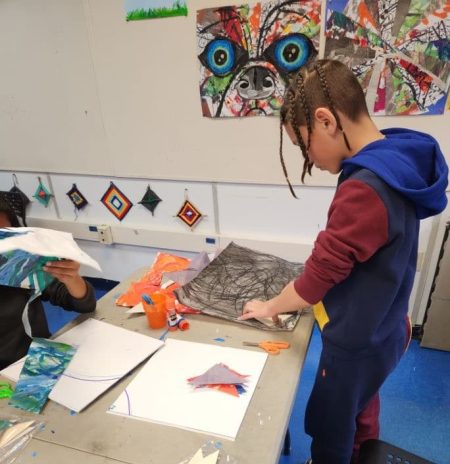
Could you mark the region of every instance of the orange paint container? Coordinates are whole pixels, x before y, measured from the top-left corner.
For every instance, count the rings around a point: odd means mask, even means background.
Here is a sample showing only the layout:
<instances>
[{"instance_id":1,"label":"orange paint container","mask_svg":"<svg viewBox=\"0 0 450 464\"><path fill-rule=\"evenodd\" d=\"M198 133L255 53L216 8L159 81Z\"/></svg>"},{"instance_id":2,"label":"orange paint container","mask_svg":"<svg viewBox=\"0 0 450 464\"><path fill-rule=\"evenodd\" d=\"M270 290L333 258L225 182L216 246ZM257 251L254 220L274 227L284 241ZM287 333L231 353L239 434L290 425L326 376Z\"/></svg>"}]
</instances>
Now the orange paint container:
<instances>
[{"instance_id":1,"label":"orange paint container","mask_svg":"<svg viewBox=\"0 0 450 464\"><path fill-rule=\"evenodd\" d=\"M152 329L159 329L167 327L167 313L165 305L165 296L160 294L152 294L151 297L154 304L150 304L143 300L142 302L146 315L149 327Z\"/></svg>"}]
</instances>

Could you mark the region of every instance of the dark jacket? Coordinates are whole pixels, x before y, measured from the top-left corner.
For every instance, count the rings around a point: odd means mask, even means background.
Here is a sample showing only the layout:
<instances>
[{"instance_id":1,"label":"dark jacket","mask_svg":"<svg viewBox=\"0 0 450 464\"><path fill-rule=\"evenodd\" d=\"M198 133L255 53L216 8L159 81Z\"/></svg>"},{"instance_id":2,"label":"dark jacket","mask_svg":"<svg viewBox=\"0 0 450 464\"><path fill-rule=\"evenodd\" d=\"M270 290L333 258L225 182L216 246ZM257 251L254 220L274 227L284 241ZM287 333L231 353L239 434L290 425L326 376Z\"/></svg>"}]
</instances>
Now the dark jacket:
<instances>
[{"instance_id":1,"label":"dark jacket","mask_svg":"<svg viewBox=\"0 0 450 464\"><path fill-rule=\"evenodd\" d=\"M443 156L436 141L428 135L409 130L391 129L383 132L387 138L369 144L353 157L344 161L335 196L329 210L327 226L318 236L311 256L305 264L305 271L294 284L299 295L315 306L315 313L322 330L323 341L328 348L362 353L367 350L382 348L384 344L404 322L408 309L408 303L415 276L418 244L419 220L439 213L445 208L447 201L445 190L447 185L448 169Z\"/></svg>"},{"instance_id":2,"label":"dark jacket","mask_svg":"<svg viewBox=\"0 0 450 464\"><path fill-rule=\"evenodd\" d=\"M31 290L5 286L0 286L0 369L4 368L27 354L31 339L26 333L22 321L22 313L31 294ZM55 280L45 289L41 296L29 304L29 318L33 336L47 338L51 336L48 326L43 306L41 300L47 301L56 306L81 313L86 313L94 311L96 306L95 292L92 286L86 281L88 290L85 298L77 299L72 297L63 283Z\"/></svg>"}]
</instances>

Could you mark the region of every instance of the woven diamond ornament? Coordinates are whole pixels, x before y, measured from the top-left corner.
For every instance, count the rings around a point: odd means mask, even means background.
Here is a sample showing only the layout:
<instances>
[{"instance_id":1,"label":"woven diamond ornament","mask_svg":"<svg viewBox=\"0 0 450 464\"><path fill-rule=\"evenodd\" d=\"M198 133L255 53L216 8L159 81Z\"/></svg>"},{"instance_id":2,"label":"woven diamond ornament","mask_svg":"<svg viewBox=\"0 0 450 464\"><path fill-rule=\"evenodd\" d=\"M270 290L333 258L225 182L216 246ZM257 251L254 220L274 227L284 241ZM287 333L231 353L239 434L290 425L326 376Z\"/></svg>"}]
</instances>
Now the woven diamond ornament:
<instances>
[{"instance_id":1,"label":"woven diamond ornament","mask_svg":"<svg viewBox=\"0 0 450 464\"><path fill-rule=\"evenodd\" d=\"M122 221L129 211L133 205L132 203L120 189L111 181L110 186L101 199L101 201L107 208L118 220Z\"/></svg>"},{"instance_id":2,"label":"woven diamond ornament","mask_svg":"<svg viewBox=\"0 0 450 464\"><path fill-rule=\"evenodd\" d=\"M27 227L26 222L26 208L30 201L26 195L15 185L8 191L0 191L0 199L4 201L13 210L17 217L21 219L23 226Z\"/></svg>"},{"instance_id":3,"label":"woven diamond ornament","mask_svg":"<svg viewBox=\"0 0 450 464\"><path fill-rule=\"evenodd\" d=\"M203 217L202 213L187 199L186 199L184 203L178 212L177 217L179 218L186 224L191 228L198 224L198 223Z\"/></svg>"},{"instance_id":4,"label":"woven diamond ornament","mask_svg":"<svg viewBox=\"0 0 450 464\"><path fill-rule=\"evenodd\" d=\"M146 208L154 215L154 211L157 206L162 200L152 189L148 186L145 194L139 203L140 204L141 204Z\"/></svg>"},{"instance_id":5,"label":"woven diamond ornament","mask_svg":"<svg viewBox=\"0 0 450 464\"><path fill-rule=\"evenodd\" d=\"M41 178L39 176L38 178L39 184L33 196L35 198L43 205L48 208L48 205L52 196L52 195L47 189L42 182Z\"/></svg>"},{"instance_id":6,"label":"woven diamond ornament","mask_svg":"<svg viewBox=\"0 0 450 464\"><path fill-rule=\"evenodd\" d=\"M74 205L76 209L76 210L80 210L84 208L88 203L88 202L81 192L80 192L75 183L74 183L71 189L66 193L71 201Z\"/></svg>"}]
</instances>

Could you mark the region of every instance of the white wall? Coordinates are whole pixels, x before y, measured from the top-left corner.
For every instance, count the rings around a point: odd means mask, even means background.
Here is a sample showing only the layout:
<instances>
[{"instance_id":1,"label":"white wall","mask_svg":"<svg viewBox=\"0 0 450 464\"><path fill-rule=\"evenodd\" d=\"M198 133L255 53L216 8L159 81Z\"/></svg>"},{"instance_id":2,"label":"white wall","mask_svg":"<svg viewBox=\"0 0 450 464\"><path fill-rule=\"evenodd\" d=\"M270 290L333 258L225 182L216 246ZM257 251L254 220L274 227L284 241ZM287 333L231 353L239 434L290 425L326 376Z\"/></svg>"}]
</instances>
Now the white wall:
<instances>
[{"instance_id":1,"label":"white wall","mask_svg":"<svg viewBox=\"0 0 450 464\"><path fill-rule=\"evenodd\" d=\"M0 131L0 169L137 178L143 177L184 181L188 180L285 185L278 157L278 118L251 117L216 120L202 117L199 92L199 67L196 31L196 10L207 7L234 4L228 0L189 0L189 16L158 20L125 22L124 0L1 0L0 5ZM437 137L449 161L450 155L447 147L450 112L437 116L376 118L380 127L399 126L422 130ZM292 182L299 183L301 164L299 149L286 142L285 155ZM334 185L333 177L318 171L308 183L312 185Z\"/></svg>"}]
</instances>

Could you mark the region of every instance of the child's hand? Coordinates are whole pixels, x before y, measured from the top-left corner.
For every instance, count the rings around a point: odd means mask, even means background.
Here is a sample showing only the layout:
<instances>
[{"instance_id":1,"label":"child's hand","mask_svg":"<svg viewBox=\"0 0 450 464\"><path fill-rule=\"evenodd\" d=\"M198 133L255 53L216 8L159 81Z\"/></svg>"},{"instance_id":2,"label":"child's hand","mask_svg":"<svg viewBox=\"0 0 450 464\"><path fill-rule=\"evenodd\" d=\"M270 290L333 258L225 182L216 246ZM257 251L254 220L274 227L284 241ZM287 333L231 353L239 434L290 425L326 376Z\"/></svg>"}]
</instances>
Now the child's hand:
<instances>
[{"instance_id":1,"label":"child's hand","mask_svg":"<svg viewBox=\"0 0 450 464\"><path fill-rule=\"evenodd\" d=\"M58 261L51 261L47 262L43 269L51 275L57 279L64 283L69 282L79 277L79 271L80 265L78 262L70 260L60 260Z\"/></svg>"},{"instance_id":2,"label":"child's hand","mask_svg":"<svg viewBox=\"0 0 450 464\"><path fill-rule=\"evenodd\" d=\"M269 301L251 300L244 305L243 314L242 316L238 317L238 320L247 320L253 318L266 318L271 317L276 324L279 320L278 316L273 309L273 304L272 306L270 299Z\"/></svg>"},{"instance_id":3,"label":"child's hand","mask_svg":"<svg viewBox=\"0 0 450 464\"><path fill-rule=\"evenodd\" d=\"M58 261L51 261L47 262L43 269L58 280L65 284L70 294L75 298L81 299L86 295L87 289L86 283L83 278L79 274L80 265L78 262L70 260L60 260Z\"/></svg>"}]
</instances>

